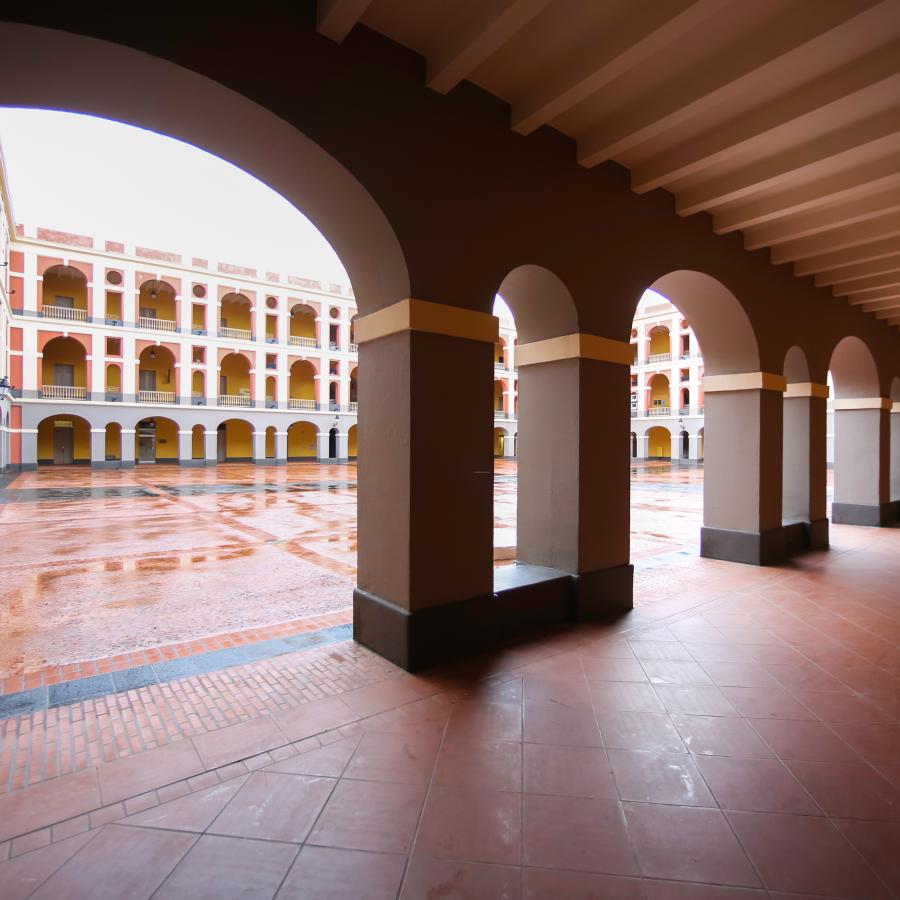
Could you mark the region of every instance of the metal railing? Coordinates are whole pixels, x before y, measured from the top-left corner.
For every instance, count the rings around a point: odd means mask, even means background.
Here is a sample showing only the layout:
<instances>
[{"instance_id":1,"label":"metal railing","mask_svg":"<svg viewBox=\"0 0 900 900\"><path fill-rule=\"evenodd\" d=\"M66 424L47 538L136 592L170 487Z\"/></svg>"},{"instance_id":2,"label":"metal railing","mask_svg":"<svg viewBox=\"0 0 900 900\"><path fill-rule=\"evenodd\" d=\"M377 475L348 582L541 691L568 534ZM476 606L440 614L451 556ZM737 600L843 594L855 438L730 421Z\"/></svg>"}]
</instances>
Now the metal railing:
<instances>
[{"instance_id":1,"label":"metal railing","mask_svg":"<svg viewBox=\"0 0 900 900\"><path fill-rule=\"evenodd\" d=\"M319 346L318 342L315 338L305 337L300 337L292 335L288 337L288 345L316 348Z\"/></svg>"},{"instance_id":2,"label":"metal railing","mask_svg":"<svg viewBox=\"0 0 900 900\"><path fill-rule=\"evenodd\" d=\"M137 397L138 402L149 403L176 403L176 396L175 392L166 392L139 390Z\"/></svg>"},{"instance_id":3,"label":"metal railing","mask_svg":"<svg viewBox=\"0 0 900 900\"><path fill-rule=\"evenodd\" d=\"M68 321L86 321L87 317L87 310L83 309L45 305L42 309L44 317L58 319Z\"/></svg>"},{"instance_id":4,"label":"metal railing","mask_svg":"<svg viewBox=\"0 0 900 900\"><path fill-rule=\"evenodd\" d=\"M506 412L504 410L500 410L494 409L494 419L504 419L508 417Z\"/></svg>"},{"instance_id":5,"label":"metal railing","mask_svg":"<svg viewBox=\"0 0 900 900\"><path fill-rule=\"evenodd\" d=\"M671 409L667 406L663 407L658 406L654 407L651 407L646 410L646 416L655 416L662 417L671 415Z\"/></svg>"},{"instance_id":6,"label":"metal railing","mask_svg":"<svg viewBox=\"0 0 900 900\"><path fill-rule=\"evenodd\" d=\"M42 398L53 399L76 400L83 400L87 399L87 389L84 387L49 385L43 385L41 389Z\"/></svg>"},{"instance_id":7,"label":"metal railing","mask_svg":"<svg viewBox=\"0 0 900 900\"><path fill-rule=\"evenodd\" d=\"M339 349L339 345L337 342L331 341L329 343L329 350L332 351L338 351Z\"/></svg>"},{"instance_id":8,"label":"metal railing","mask_svg":"<svg viewBox=\"0 0 900 900\"><path fill-rule=\"evenodd\" d=\"M358 401L351 401L348 405L349 412L358 412Z\"/></svg>"},{"instance_id":9,"label":"metal railing","mask_svg":"<svg viewBox=\"0 0 900 900\"><path fill-rule=\"evenodd\" d=\"M663 353L661 354L652 354L648 355L647 359L647 363L656 363L670 361L672 357L671 353Z\"/></svg>"},{"instance_id":10,"label":"metal railing","mask_svg":"<svg viewBox=\"0 0 900 900\"><path fill-rule=\"evenodd\" d=\"M226 395L219 395L218 402L218 406L235 407L252 407L252 401L250 396L240 395Z\"/></svg>"},{"instance_id":11,"label":"metal railing","mask_svg":"<svg viewBox=\"0 0 900 900\"><path fill-rule=\"evenodd\" d=\"M350 342L349 345L349 352L352 353L358 353L358 344L354 342Z\"/></svg>"},{"instance_id":12,"label":"metal railing","mask_svg":"<svg viewBox=\"0 0 900 900\"><path fill-rule=\"evenodd\" d=\"M300 409L315 410L317 407L316 401L308 399L298 399L290 398L288 401L288 409Z\"/></svg>"},{"instance_id":13,"label":"metal railing","mask_svg":"<svg viewBox=\"0 0 900 900\"><path fill-rule=\"evenodd\" d=\"M173 320L151 318L149 317L138 317L137 322L138 327L144 329L160 331L173 332L177 332L177 323Z\"/></svg>"},{"instance_id":14,"label":"metal railing","mask_svg":"<svg viewBox=\"0 0 900 900\"><path fill-rule=\"evenodd\" d=\"M499 370L506 371L507 367L506 363L502 361L495 361L494 366L495 370Z\"/></svg>"},{"instance_id":15,"label":"metal railing","mask_svg":"<svg viewBox=\"0 0 900 900\"><path fill-rule=\"evenodd\" d=\"M249 341L253 339L252 331L247 329L241 329L226 327L219 327L219 336L222 337Z\"/></svg>"}]
</instances>

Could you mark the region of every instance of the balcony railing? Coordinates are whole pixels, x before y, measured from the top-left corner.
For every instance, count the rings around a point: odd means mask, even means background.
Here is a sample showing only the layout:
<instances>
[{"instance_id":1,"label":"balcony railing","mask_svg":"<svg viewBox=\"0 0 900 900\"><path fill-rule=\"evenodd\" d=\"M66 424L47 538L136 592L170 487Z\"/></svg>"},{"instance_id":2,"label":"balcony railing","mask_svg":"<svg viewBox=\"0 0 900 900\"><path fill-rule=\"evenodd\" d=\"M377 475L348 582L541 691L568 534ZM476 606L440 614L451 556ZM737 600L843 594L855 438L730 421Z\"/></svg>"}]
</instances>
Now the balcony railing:
<instances>
[{"instance_id":1,"label":"balcony railing","mask_svg":"<svg viewBox=\"0 0 900 900\"><path fill-rule=\"evenodd\" d=\"M165 392L140 390L137 396L138 402L161 404L171 404L176 402L176 396L175 392Z\"/></svg>"},{"instance_id":2,"label":"balcony railing","mask_svg":"<svg viewBox=\"0 0 900 900\"><path fill-rule=\"evenodd\" d=\"M290 398L288 401L288 409L298 409L315 410L317 407L316 401L309 399L298 399Z\"/></svg>"},{"instance_id":3,"label":"balcony railing","mask_svg":"<svg viewBox=\"0 0 900 900\"><path fill-rule=\"evenodd\" d=\"M49 385L43 385L41 389L42 397L46 399L83 400L87 399L87 389L84 387Z\"/></svg>"},{"instance_id":4,"label":"balcony railing","mask_svg":"<svg viewBox=\"0 0 900 900\"><path fill-rule=\"evenodd\" d=\"M689 360L692 358L692 354L689 352L685 353L680 354L680 360Z\"/></svg>"},{"instance_id":5,"label":"balcony railing","mask_svg":"<svg viewBox=\"0 0 900 900\"><path fill-rule=\"evenodd\" d=\"M349 352L352 353L358 353L358 344L350 341L349 346Z\"/></svg>"},{"instance_id":6,"label":"balcony railing","mask_svg":"<svg viewBox=\"0 0 900 900\"><path fill-rule=\"evenodd\" d=\"M671 360L671 353L663 353L661 354L650 354L647 358L647 362L652 364L655 363L666 362Z\"/></svg>"},{"instance_id":7,"label":"balcony railing","mask_svg":"<svg viewBox=\"0 0 900 900\"><path fill-rule=\"evenodd\" d=\"M305 337L300 337L292 335L288 337L288 344L294 346L298 346L314 348L318 348L318 342L315 338Z\"/></svg>"},{"instance_id":8,"label":"balcony railing","mask_svg":"<svg viewBox=\"0 0 900 900\"><path fill-rule=\"evenodd\" d=\"M348 405L348 410L352 413L358 412L358 401L351 401Z\"/></svg>"},{"instance_id":9,"label":"balcony railing","mask_svg":"<svg viewBox=\"0 0 900 900\"><path fill-rule=\"evenodd\" d=\"M68 321L86 321L87 317L87 310L83 309L44 305L43 312L44 317L58 319Z\"/></svg>"},{"instance_id":10,"label":"balcony railing","mask_svg":"<svg viewBox=\"0 0 900 900\"><path fill-rule=\"evenodd\" d=\"M503 419L507 418L507 414L504 410L500 410L494 409L494 419Z\"/></svg>"},{"instance_id":11,"label":"balcony railing","mask_svg":"<svg viewBox=\"0 0 900 900\"><path fill-rule=\"evenodd\" d=\"M671 411L670 407L655 406L647 409L646 414L649 416L655 416L662 417L671 415Z\"/></svg>"},{"instance_id":12,"label":"balcony railing","mask_svg":"<svg viewBox=\"0 0 900 900\"><path fill-rule=\"evenodd\" d=\"M683 416L690 415L690 408L688 407L681 407L678 411L678 415Z\"/></svg>"},{"instance_id":13,"label":"balcony railing","mask_svg":"<svg viewBox=\"0 0 900 900\"><path fill-rule=\"evenodd\" d=\"M252 407L252 402L250 395L231 395L226 394L218 396L218 406L235 407Z\"/></svg>"},{"instance_id":14,"label":"balcony railing","mask_svg":"<svg viewBox=\"0 0 900 900\"><path fill-rule=\"evenodd\" d=\"M506 363L502 361L495 361L494 366L495 370L499 370L506 371L507 369Z\"/></svg>"},{"instance_id":15,"label":"balcony railing","mask_svg":"<svg viewBox=\"0 0 900 900\"><path fill-rule=\"evenodd\" d=\"M173 332L177 332L177 324L175 320L160 319L148 317L138 317L137 322L138 327L144 329L160 331Z\"/></svg>"},{"instance_id":16,"label":"balcony railing","mask_svg":"<svg viewBox=\"0 0 900 900\"><path fill-rule=\"evenodd\" d=\"M205 405L205 399L204 395L200 392L192 392L191 398L192 405Z\"/></svg>"},{"instance_id":17,"label":"balcony railing","mask_svg":"<svg viewBox=\"0 0 900 900\"><path fill-rule=\"evenodd\" d=\"M219 332L219 336L222 337L249 341L252 340L252 334L251 330L226 327L220 327Z\"/></svg>"},{"instance_id":18,"label":"balcony railing","mask_svg":"<svg viewBox=\"0 0 900 900\"><path fill-rule=\"evenodd\" d=\"M337 351L339 350L339 346L337 342L331 341L329 343L329 350L332 351Z\"/></svg>"}]
</instances>

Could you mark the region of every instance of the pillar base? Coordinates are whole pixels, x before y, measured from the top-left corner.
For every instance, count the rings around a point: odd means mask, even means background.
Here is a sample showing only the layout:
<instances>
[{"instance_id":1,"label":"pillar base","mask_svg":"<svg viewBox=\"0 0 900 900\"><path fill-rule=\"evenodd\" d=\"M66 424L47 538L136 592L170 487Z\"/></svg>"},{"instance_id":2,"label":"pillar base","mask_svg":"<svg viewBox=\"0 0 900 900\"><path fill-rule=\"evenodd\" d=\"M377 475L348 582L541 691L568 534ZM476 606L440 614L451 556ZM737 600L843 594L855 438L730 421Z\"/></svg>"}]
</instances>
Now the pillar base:
<instances>
[{"instance_id":1,"label":"pillar base","mask_svg":"<svg viewBox=\"0 0 900 900\"><path fill-rule=\"evenodd\" d=\"M184 467L203 467L205 464L205 460L201 459L195 459L180 459L178 462L179 466Z\"/></svg>"},{"instance_id":2,"label":"pillar base","mask_svg":"<svg viewBox=\"0 0 900 900\"><path fill-rule=\"evenodd\" d=\"M708 527L704 526L701 530L701 557L716 559L754 565L770 565L783 561L787 555L785 530L782 526L762 532L749 532Z\"/></svg>"},{"instance_id":3,"label":"pillar base","mask_svg":"<svg viewBox=\"0 0 900 900\"><path fill-rule=\"evenodd\" d=\"M120 468L134 468L136 464L134 460L121 460L120 463Z\"/></svg>"},{"instance_id":4,"label":"pillar base","mask_svg":"<svg viewBox=\"0 0 900 900\"><path fill-rule=\"evenodd\" d=\"M830 525L828 518L822 518L806 524L807 534L807 548L813 550L827 550L830 546L830 535L829 531Z\"/></svg>"},{"instance_id":5,"label":"pillar base","mask_svg":"<svg viewBox=\"0 0 900 900\"><path fill-rule=\"evenodd\" d=\"M253 461L255 465L260 466L273 466L277 464L277 461L273 458L265 458L263 459L256 459Z\"/></svg>"},{"instance_id":6,"label":"pillar base","mask_svg":"<svg viewBox=\"0 0 900 900\"><path fill-rule=\"evenodd\" d=\"M897 504L892 502L875 505L866 505L834 502L832 506L832 521L836 524L842 524L879 527L889 525L897 520Z\"/></svg>"},{"instance_id":7,"label":"pillar base","mask_svg":"<svg viewBox=\"0 0 900 900\"><path fill-rule=\"evenodd\" d=\"M215 467L218 463L218 459L206 459L202 461L205 466L210 467Z\"/></svg>"},{"instance_id":8,"label":"pillar base","mask_svg":"<svg viewBox=\"0 0 900 900\"><path fill-rule=\"evenodd\" d=\"M119 468L121 464L119 460L92 460L89 466L93 469L110 469Z\"/></svg>"},{"instance_id":9,"label":"pillar base","mask_svg":"<svg viewBox=\"0 0 900 900\"><path fill-rule=\"evenodd\" d=\"M571 576L573 595L573 612L575 619L580 621L601 619L630 611L633 607L633 565L629 564Z\"/></svg>"}]
</instances>

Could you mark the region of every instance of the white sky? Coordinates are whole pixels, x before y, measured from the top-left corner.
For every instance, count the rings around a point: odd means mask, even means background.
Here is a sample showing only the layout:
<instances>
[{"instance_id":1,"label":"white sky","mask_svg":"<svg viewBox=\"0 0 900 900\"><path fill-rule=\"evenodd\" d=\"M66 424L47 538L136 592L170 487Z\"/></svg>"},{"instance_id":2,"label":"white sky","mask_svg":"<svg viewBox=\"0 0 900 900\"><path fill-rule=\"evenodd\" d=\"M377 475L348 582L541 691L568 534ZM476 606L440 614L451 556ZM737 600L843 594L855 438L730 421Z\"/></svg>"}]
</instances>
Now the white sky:
<instances>
[{"instance_id":1,"label":"white sky","mask_svg":"<svg viewBox=\"0 0 900 900\"><path fill-rule=\"evenodd\" d=\"M5 156L15 218L32 233L37 225L272 271L349 284L349 278L328 242L306 218L276 192L242 170L194 146L135 127L88 116L50 111L0 108L0 141Z\"/></svg>"}]
</instances>

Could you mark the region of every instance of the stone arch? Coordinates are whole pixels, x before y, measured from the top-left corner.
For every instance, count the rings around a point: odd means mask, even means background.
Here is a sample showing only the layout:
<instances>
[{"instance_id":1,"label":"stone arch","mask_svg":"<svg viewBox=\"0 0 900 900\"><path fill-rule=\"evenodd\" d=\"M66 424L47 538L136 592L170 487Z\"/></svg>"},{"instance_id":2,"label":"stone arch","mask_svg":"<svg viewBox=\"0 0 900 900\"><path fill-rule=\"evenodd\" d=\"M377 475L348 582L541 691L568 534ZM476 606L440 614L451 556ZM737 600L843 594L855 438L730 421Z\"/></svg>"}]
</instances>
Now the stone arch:
<instances>
[{"instance_id":1,"label":"stone arch","mask_svg":"<svg viewBox=\"0 0 900 900\"><path fill-rule=\"evenodd\" d=\"M804 383L810 381L810 371L805 351L797 345L793 345L787 351L784 362L783 373L788 383Z\"/></svg>"},{"instance_id":2,"label":"stone arch","mask_svg":"<svg viewBox=\"0 0 900 900\"><path fill-rule=\"evenodd\" d=\"M258 178L303 212L333 247L349 275L362 315L410 296L410 280L401 246L385 214L360 181L323 148L279 116L210 78L139 50L69 32L4 22L0 28L0 43L6 49L0 60L0 105L54 109L102 117L168 135L212 153ZM217 110L216 116L197 116L197 109Z\"/></svg>"},{"instance_id":3,"label":"stone arch","mask_svg":"<svg viewBox=\"0 0 900 900\"><path fill-rule=\"evenodd\" d=\"M834 383L834 394L836 399L865 398L874 398L880 396L880 380L874 356L866 343L856 336L848 336L839 341L832 352L829 369Z\"/></svg>"},{"instance_id":4,"label":"stone arch","mask_svg":"<svg viewBox=\"0 0 900 900\"><path fill-rule=\"evenodd\" d=\"M314 423L304 420L291 423L287 430L287 454L289 460L308 460L317 458L317 442L319 430Z\"/></svg>"},{"instance_id":5,"label":"stone arch","mask_svg":"<svg viewBox=\"0 0 900 900\"><path fill-rule=\"evenodd\" d=\"M671 459L672 455L672 442L671 433L668 428L661 426L655 425L648 428L646 432L648 443L647 454L649 458Z\"/></svg>"},{"instance_id":6,"label":"stone arch","mask_svg":"<svg viewBox=\"0 0 900 900\"><path fill-rule=\"evenodd\" d=\"M516 267L508 273L499 286L498 292L514 316L518 339L522 344L578 332L578 316L574 300L569 290L559 277L543 266L527 264Z\"/></svg>"}]
</instances>

